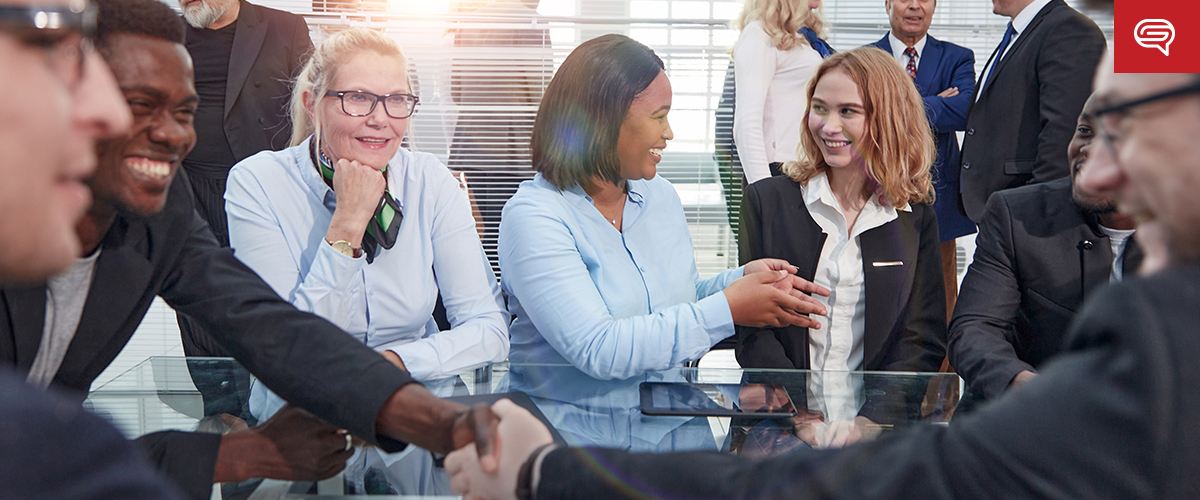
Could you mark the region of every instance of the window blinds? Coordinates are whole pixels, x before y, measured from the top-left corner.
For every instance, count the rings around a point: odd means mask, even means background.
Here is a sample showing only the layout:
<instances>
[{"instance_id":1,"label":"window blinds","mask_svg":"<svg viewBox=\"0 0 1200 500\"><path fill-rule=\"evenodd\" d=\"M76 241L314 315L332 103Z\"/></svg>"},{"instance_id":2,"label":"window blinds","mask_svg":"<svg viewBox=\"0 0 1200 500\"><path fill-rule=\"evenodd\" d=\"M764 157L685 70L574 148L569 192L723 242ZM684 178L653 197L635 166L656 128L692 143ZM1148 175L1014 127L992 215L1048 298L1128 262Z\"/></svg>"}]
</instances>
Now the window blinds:
<instances>
[{"instance_id":1,"label":"window blinds","mask_svg":"<svg viewBox=\"0 0 1200 500\"><path fill-rule=\"evenodd\" d=\"M528 138L541 93L559 63L579 42L609 32L623 33L652 47L664 61L673 86L674 100L670 120L676 138L667 147L658 172L674 184L684 204L701 276L709 276L738 263L735 234L741 193L740 171L731 168L718 140L718 128L732 126L732 117L718 111L729 59L727 53L739 35L727 25L741 11L741 2L678 0L542 0L535 10L519 0L473 1L423 0L258 0L262 4L305 16L316 42L344 27L379 28L399 42L410 59L410 73L422 101L411 122L412 146L417 150L432 153L462 178L469 189L486 252L499 272L494 258L499 210L520 181L533 176L529 166ZM983 0L941 0L937 5L930 34L975 50L977 75L1002 36L1008 19L991 13L991 3ZM823 10L828 40L837 50L846 50L878 40L889 28L883 0L826 0ZM1112 20L1109 14L1081 9L1080 0L1067 1L1093 19L1111 39Z\"/></svg>"}]
</instances>

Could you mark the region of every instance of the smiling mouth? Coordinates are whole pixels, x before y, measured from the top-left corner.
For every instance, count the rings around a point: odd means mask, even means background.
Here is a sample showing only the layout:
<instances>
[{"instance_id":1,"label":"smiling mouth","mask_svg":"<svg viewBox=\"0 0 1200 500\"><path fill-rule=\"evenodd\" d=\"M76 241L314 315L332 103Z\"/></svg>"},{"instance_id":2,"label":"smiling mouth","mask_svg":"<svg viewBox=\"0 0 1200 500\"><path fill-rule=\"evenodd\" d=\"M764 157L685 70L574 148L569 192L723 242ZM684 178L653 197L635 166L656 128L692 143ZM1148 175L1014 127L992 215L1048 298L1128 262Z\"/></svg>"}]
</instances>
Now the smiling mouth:
<instances>
[{"instance_id":1,"label":"smiling mouth","mask_svg":"<svg viewBox=\"0 0 1200 500\"><path fill-rule=\"evenodd\" d=\"M659 158L661 158L663 154L663 148L651 148L650 150L650 154Z\"/></svg>"},{"instance_id":2,"label":"smiling mouth","mask_svg":"<svg viewBox=\"0 0 1200 500\"><path fill-rule=\"evenodd\" d=\"M142 157L126 158L125 165L135 172L145 177L159 180L168 178L172 173L171 163Z\"/></svg>"},{"instance_id":3,"label":"smiling mouth","mask_svg":"<svg viewBox=\"0 0 1200 500\"><path fill-rule=\"evenodd\" d=\"M850 141L839 141L823 140L824 146L831 148L839 148L847 146L850 144Z\"/></svg>"},{"instance_id":4,"label":"smiling mouth","mask_svg":"<svg viewBox=\"0 0 1200 500\"><path fill-rule=\"evenodd\" d=\"M381 146L387 144L390 139L375 138L363 137L358 137L357 140L369 146Z\"/></svg>"}]
</instances>

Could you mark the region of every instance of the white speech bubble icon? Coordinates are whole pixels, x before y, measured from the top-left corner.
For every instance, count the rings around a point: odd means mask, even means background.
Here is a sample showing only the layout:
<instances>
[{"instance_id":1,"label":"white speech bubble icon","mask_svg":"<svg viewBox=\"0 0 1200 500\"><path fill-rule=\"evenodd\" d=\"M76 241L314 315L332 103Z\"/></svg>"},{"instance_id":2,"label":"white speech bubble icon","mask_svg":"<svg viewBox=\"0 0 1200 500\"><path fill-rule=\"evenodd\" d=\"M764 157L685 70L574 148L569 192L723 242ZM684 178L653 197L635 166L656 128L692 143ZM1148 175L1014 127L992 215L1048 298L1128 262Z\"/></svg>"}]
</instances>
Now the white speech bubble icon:
<instances>
[{"instance_id":1,"label":"white speech bubble icon","mask_svg":"<svg viewBox=\"0 0 1200 500\"><path fill-rule=\"evenodd\" d=\"M1171 22L1164 19L1145 19L1138 23L1135 28L1134 38L1140 46L1148 48L1156 48L1163 52L1165 55L1169 56L1169 45L1174 42L1175 34L1175 29Z\"/></svg>"}]
</instances>

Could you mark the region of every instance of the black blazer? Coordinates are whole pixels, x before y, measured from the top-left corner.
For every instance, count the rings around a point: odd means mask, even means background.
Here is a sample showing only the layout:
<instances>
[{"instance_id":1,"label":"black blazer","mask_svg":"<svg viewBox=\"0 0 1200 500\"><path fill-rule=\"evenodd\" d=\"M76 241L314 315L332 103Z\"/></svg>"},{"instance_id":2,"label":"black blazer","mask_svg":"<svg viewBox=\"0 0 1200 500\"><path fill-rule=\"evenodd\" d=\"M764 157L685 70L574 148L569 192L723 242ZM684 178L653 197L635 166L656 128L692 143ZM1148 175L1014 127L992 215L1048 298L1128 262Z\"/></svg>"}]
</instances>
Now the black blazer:
<instances>
[{"instance_id":1,"label":"black blazer","mask_svg":"<svg viewBox=\"0 0 1200 500\"><path fill-rule=\"evenodd\" d=\"M278 150L288 147L291 137L291 123L288 115L291 99L291 81L297 75L314 49L307 25L302 17L291 13L256 5L240 0L240 7L229 64L226 86L224 131L234 157L240 160L264 150Z\"/></svg>"},{"instance_id":2,"label":"black blazer","mask_svg":"<svg viewBox=\"0 0 1200 500\"><path fill-rule=\"evenodd\" d=\"M912 204L912 212L900 211L896 220L865 232L860 237L864 270L866 310L863 370L938 371L945 353L946 323L945 301L936 214L928 204ZM743 262L768 257L786 260L799 268L797 275L811 281L815 274L826 235L812 218L804 202L801 186L786 175L760 180L748 187L741 215L740 257ZM793 326L782 328L755 328L738 326L735 354L740 365L747 368L809 369L808 329ZM904 265L877 267L872 264L882 262L900 262Z\"/></svg>"},{"instance_id":3,"label":"black blazer","mask_svg":"<svg viewBox=\"0 0 1200 500\"><path fill-rule=\"evenodd\" d=\"M988 198L993 192L1027 184L1044 182L1069 175L1069 166L1064 152L1073 134L1078 116L1091 92L1094 72L1106 48L1106 39L1095 23L1059 0L1052 0L1034 18L999 62L989 83L982 82L987 70L981 75L968 114L967 128L962 147L960 179L962 207L973 221L980 221ZM990 67L997 55L994 51L985 68Z\"/></svg>"},{"instance_id":4,"label":"black blazer","mask_svg":"<svg viewBox=\"0 0 1200 500\"><path fill-rule=\"evenodd\" d=\"M1180 500L1200 498L1200 420L1200 337L1200 266L1169 268L1149 278L1134 277L1098 292L1085 306L1070 331L1068 351L1047 366L1037 379L947 426L923 425L891 433L875 441L835 450L797 450L775 459L753 460L720 453L632 454L617 450L563 448L550 452L541 463L537 498L614 500L651 497L706 499L962 499L985 498L1053 499L1143 499Z\"/></svg>"},{"instance_id":5,"label":"black blazer","mask_svg":"<svg viewBox=\"0 0 1200 500\"><path fill-rule=\"evenodd\" d=\"M354 434L396 450L401 444L375 434L376 417L387 398L413 379L373 351L322 318L296 310L232 255L232 250L219 247L205 223L195 214L191 190L182 170L172 184L165 209L151 218L119 215L104 238L78 328L52 385L74 391L81 401L95 378L107 367L127 343L157 295L173 308L195 319L245 367L285 399ZM29 371L41 341L45 311L45 284L0 286L0 363L15 365L20 373ZM195 485L199 473L205 499L209 495L219 436L174 432L174 436L150 435L140 444L156 453L150 458L164 467L180 486ZM170 439L191 443L167 447L163 442Z\"/></svg>"},{"instance_id":6,"label":"black blazer","mask_svg":"<svg viewBox=\"0 0 1200 500\"><path fill-rule=\"evenodd\" d=\"M1006 389L1014 376L1024 370L1035 371L1062 349L1066 330L1085 298L1101 286L1109 283L1113 257L1109 236L1101 232L1095 218L1086 215L1072 200L1071 178L1063 178L1052 182L997 192L990 199L981 222L974 259L963 281L951 323L949 337L950 362L972 390L986 398L996 397ZM1137 245L1133 243L1123 255L1124 276L1133 276L1142 257Z\"/></svg>"}]
</instances>

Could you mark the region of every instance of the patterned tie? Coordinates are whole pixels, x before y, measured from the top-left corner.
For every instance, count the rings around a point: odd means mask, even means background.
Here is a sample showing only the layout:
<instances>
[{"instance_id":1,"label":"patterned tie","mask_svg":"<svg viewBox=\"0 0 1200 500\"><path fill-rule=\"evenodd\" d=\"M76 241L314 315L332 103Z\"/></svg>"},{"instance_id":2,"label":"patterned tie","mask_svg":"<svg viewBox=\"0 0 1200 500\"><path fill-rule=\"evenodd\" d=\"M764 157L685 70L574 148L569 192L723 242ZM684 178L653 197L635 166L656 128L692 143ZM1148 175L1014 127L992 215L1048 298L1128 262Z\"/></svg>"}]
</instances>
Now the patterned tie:
<instances>
[{"instance_id":1,"label":"patterned tie","mask_svg":"<svg viewBox=\"0 0 1200 500\"><path fill-rule=\"evenodd\" d=\"M906 55L909 58L906 66L906 70L911 78L915 80L917 75L917 62L918 55L914 47L907 47L902 54Z\"/></svg>"}]
</instances>

